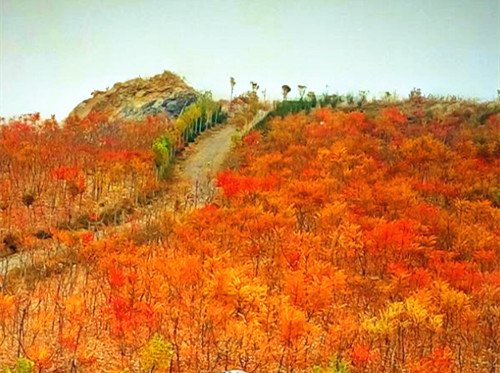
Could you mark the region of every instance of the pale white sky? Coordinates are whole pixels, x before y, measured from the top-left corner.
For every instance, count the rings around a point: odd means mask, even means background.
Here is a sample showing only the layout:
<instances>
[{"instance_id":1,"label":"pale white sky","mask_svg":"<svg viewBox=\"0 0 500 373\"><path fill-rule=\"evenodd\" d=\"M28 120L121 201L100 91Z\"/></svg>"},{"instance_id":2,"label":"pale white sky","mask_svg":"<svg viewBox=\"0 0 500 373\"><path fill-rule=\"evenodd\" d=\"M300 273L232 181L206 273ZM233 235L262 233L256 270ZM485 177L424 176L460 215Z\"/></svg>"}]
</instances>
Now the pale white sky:
<instances>
[{"instance_id":1,"label":"pale white sky","mask_svg":"<svg viewBox=\"0 0 500 373\"><path fill-rule=\"evenodd\" d=\"M309 89L321 94L329 85L329 91L342 93L366 90L376 94L394 90L406 96L413 87L420 87L424 93L447 94L492 99L500 85L500 0L176 0L1 0L0 117L37 111L47 116L53 113L61 120L96 88L102 90L118 81L123 81L139 76L150 76L169 69L183 76L197 89L212 90L217 97L229 97L229 77L234 76L237 83L235 91L239 93L250 89L250 80L256 81L273 97L279 97L282 84L292 86L292 95L297 95L296 84L305 84Z\"/></svg>"}]
</instances>

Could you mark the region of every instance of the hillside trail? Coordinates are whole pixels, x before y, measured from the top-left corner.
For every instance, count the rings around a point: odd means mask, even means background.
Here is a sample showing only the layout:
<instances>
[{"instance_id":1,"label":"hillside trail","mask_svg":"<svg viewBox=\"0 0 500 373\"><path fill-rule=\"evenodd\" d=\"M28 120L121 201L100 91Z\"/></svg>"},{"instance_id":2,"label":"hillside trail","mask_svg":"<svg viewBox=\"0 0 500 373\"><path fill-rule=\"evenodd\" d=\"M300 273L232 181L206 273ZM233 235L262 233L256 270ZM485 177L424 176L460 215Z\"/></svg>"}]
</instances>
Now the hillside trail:
<instances>
[{"instance_id":1,"label":"hillside trail","mask_svg":"<svg viewBox=\"0 0 500 373\"><path fill-rule=\"evenodd\" d=\"M133 221L140 224L146 224L163 211L185 211L203 206L213 201L217 192L216 181L217 172L221 169L231 150L234 134L242 137L246 134L258 123L268 115L269 110L259 110L252 120L242 127L230 122L203 132L198 138L185 149L180 157L176 160L169 183L168 189L159 196L148 206L142 209ZM125 223L111 227L116 230L131 223Z\"/></svg>"},{"instance_id":2,"label":"hillside trail","mask_svg":"<svg viewBox=\"0 0 500 373\"><path fill-rule=\"evenodd\" d=\"M167 190L158 197L149 205L141 208L134 215L133 219L121 224L110 226L95 233L99 239L107 235L111 235L130 228L134 225L144 226L149 224L158 216L158 212L166 211L187 210L202 207L206 204L212 202L216 194L216 185L215 181L217 173L223 165L231 149L233 135L243 136L248 132L270 112L265 110L260 110L253 119L242 128L231 122L213 128L201 134L194 143L190 144L175 164L171 182ZM29 266L31 254L20 252L0 258L0 276L5 274L11 269Z\"/></svg>"},{"instance_id":3,"label":"hillside trail","mask_svg":"<svg viewBox=\"0 0 500 373\"><path fill-rule=\"evenodd\" d=\"M231 149L233 136L236 135L243 136L268 114L268 111L261 110L257 114L244 128L239 128L232 123L219 127L209 134L200 136L200 139L192 149L189 149L184 159L179 162L178 170L188 187L187 200L192 203L195 207L199 207L211 202L216 194L216 189L215 180L216 174L222 167Z\"/></svg>"}]
</instances>

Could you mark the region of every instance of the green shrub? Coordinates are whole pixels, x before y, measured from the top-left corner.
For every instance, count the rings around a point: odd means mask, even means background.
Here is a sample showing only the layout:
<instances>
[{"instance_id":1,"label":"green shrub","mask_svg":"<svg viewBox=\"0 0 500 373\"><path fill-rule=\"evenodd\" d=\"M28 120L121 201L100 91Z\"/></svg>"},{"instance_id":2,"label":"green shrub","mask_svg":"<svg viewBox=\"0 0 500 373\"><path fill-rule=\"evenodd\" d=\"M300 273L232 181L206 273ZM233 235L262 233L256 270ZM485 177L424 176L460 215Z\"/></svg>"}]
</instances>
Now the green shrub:
<instances>
[{"instance_id":1,"label":"green shrub","mask_svg":"<svg viewBox=\"0 0 500 373\"><path fill-rule=\"evenodd\" d=\"M8 367L4 367L3 370L6 373L34 373L34 362L31 361L25 358L17 358L16 363L16 364L12 369L12 370Z\"/></svg>"},{"instance_id":2,"label":"green shrub","mask_svg":"<svg viewBox=\"0 0 500 373\"><path fill-rule=\"evenodd\" d=\"M165 134L154 141L153 146L152 146L155 156L155 164L157 172L159 178L164 178L166 175L173 160L173 141L169 134Z\"/></svg>"}]
</instances>

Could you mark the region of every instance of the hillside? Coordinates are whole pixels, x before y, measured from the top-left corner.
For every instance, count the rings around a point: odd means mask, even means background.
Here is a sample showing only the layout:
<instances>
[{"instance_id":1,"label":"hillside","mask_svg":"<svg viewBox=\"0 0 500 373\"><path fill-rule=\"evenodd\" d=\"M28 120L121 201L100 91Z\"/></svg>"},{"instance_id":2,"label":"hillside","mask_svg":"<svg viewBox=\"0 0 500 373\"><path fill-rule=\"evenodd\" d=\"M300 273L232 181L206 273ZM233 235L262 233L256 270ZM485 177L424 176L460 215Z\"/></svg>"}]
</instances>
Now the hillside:
<instances>
[{"instance_id":1,"label":"hillside","mask_svg":"<svg viewBox=\"0 0 500 373\"><path fill-rule=\"evenodd\" d=\"M82 118L88 115L92 110L104 112L108 113L110 118L117 118L138 120L142 120L148 115L157 115L162 113L171 118L177 117L181 111L192 103L196 101L197 92L193 88L189 86L178 76L166 70L164 73L148 78L137 78L129 80L125 82L113 84L113 87L105 91L94 91L91 98L84 101L75 107L71 113L77 115Z\"/></svg>"},{"instance_id":2,"label":"hillside","mask_svg":"<svg viewBox=\"0 0 500 373\"><path fill-rule=\"evenodd\" d=\"M182 162L187 178L196 179L204 170L203 152L220 160L214 144L227 151L231 135L232 150L225 159L226 168L215 170L218 189L197 208L186 208L193 191L169 195L170 207L148 194L155 181L150 143L170 126L162 122L129 123L123 136L111 141L108 135L111 124L96 118L34 135L27 124L13 123L4 130L0 150L11 157L3 175L14 175L2 186L2 222L9 222L20 233L16 239L28 257L24 266L0 273L0 366L33 365L37 372L216 372L239 369L249 372L377 373L382 372L440 373L496 371L500 356L500 120L497 104L419 97L404 100L380 101L357 105L313 107L309 102L281 102L258 129L242 137L234 133L239 121L235 114L218 130L206 133ZM77 156L88 159L75 170L58 166L62 158L46 156L69 141L76 144L84 139ZM51 224L44 215L57 213L57 217L72 222L76 214L85 212L87 226L45 226L51 238L34 235L40 221ZM31 164L30 158L13 145L23 141L51 162ZM27 190L34 180L43 180L44 192L33 201L15 187ZM113 202L135 211L118 216L129 224L105 216ZM107 197L93 200L93 189ZM21 178L28 169L37 177ZM254 111L240 122L249 122Z\"/></svg>"}]
</instances>

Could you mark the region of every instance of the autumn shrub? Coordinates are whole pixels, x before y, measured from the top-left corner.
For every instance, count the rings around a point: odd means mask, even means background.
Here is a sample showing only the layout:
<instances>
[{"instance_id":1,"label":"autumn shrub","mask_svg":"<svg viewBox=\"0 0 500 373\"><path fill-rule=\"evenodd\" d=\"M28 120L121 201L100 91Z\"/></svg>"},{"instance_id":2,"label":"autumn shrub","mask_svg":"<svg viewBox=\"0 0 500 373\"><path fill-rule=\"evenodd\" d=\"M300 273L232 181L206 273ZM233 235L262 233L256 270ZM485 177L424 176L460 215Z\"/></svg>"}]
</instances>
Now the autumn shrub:
<instances>
[{"instance_id":1,"label":"autumn shrub","mask_svg":"<svg viewBox=\"0 0 500 373\"><path fill-rule=\"evenodd\" d=\"M137 210L129 215L131 222L117 228L107 227L104 232L52 230L52 240L40 240L19 231L22 244L30 248L47 245L29 257L39 272L36 276L19 270L1 278L0 301L0 359L13 367L22 345L29 360L42 372L76 366L80 372L127 371L211 372L238 369L250 372L441 372L466 371L489 372L498 370L499 353L500 253L500 211L495 193L499 189L500 155L495 153L498 130L497 117L478 124L479 105L419 97L417 91L410 100L365 104L361 109L335 110L326 107L269 119L269 133L244 137L232 151L240 166L221 171L217 178L219 193L211 203L184 213L180 207L171 212ZM81 210L78 196L68 193L67 181L50 174L61 167L76 167L76 159L53 163L38 175L54 189L37 189L37 201L28 209L20 199L31 183L20 171L27 165L24 153L12 151L14 142L31 138L36 145L36 130L20 124L4 129L0 150L24 186L18 190L1 181L0 197L14 199L7 209L0 211L2 220L16 225L51 214L69 221L80 211L101 220L103 210L110 208L109 220L127 212L120 202L125 196L135 203L141 192L156 191L151 143L133 152L115 149L108 138L97 167L89 149L80 152L77 172L65 170L71 180L86 175ZM89 140L96 134L76 122L74 130ZM461 104L474 109L471 115L462 114Z\"/></svg>"}]
</instances>

